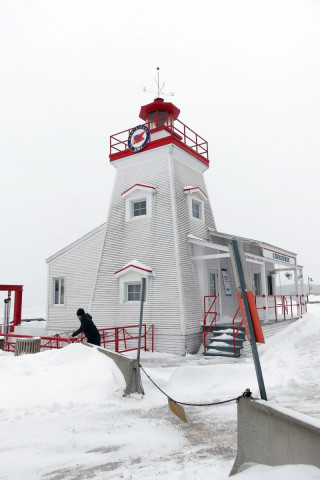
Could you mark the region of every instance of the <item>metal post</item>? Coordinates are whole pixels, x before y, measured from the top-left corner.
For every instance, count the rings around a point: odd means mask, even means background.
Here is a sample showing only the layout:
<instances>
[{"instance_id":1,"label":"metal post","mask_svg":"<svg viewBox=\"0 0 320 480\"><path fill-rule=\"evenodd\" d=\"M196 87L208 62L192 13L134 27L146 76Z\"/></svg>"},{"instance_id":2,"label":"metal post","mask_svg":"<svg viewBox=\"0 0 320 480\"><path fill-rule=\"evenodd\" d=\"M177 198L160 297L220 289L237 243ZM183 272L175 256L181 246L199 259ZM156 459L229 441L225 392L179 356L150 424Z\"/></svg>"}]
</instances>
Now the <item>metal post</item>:
<instances>
[{"instance_id":1,"label":"metal post","mask_svg":"<svg viewBox=\"0 0 320 480\"><path fill-rule=\"evenodd\" d=\"M142 278L141 293L140 313L139 330L138 347L137 356L138 364L140 364L140 358L141 340L142 330L143 310L143 306L145 299L145 292L146 282L146 278Z\"/></svg>"},{"instance_id":2,"label":"metal post","mask_svg":"<svg viewBox=\"0 0 320 480\"><path fill-rule=\"evenodd\" d=\"M311 282L313 282L313 279L312 278L308 276L308 293L307 300L309 304L309 297L311 294L312 287Z\"/></svg>"},{"instance_id":3,"label":"metal post","mask_svg":"<svg viewBox=\"0 0 320 480\"><path fill-rule=\"evenodd\" d=\"M119 332L117 326L115 329L115 352L118 353L119 353Z\"/></svg>"},{"instance_id":4,"label":"metal post","mask_svg":"<svg viewBox=\"0 0 320 480\"><path fill-rule=\"evenodd\" d=\"M11 331L14 331L15 326L21 325L21 321L22 303L22 287L16 290L15 291L14 310L13 325Z\"/></svg>"},{"instance_id":5,"label":"metal post","mask_svg":"<svg viewBox=\"0 0 320 480\"><path fill-rule=\"evenodd\" d=\"M238 246L238 242L232 239L230 245L233 256L235 271L239 285L243 302L245 315L250 336L250 340L254 363L261 397L263 400L267 400L267 397L263 378L259 356L255 339L255 335L250 311L246 293L248 289L248 285L246 285L245 277L247 276L242 268L246 266L242 264Z\"/></svg>"}]
</instances>

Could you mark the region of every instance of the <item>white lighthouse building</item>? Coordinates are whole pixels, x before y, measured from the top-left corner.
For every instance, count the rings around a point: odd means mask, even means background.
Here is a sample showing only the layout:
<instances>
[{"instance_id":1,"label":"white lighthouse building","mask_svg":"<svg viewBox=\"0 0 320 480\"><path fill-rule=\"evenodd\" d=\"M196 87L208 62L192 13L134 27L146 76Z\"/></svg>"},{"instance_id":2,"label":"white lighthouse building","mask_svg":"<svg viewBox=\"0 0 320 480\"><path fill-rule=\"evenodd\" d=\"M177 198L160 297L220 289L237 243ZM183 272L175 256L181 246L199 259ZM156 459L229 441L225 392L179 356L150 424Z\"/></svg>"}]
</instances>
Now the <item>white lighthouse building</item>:
<instances>
[{"instance_id":1,"label":"white lighthouse building","mask_svg":"<svg viewBox=\"0 0 320 480\"><path fill-rule=\"evenodd\" d=\"M140 108L140 117L144 123L110 137L110 163L117 171L107 222L48 259L48 289L47 328L50 333L71 330L77 326L76 309L81 306L90 312L97 326L101 328L131 325L137 323L139 316L141 288L141 278L146 277L146 299L144 307L144 323L154 326L155 350L181 354L198 351L202 338L202 324L205 316L213 318L217 324L231 324L238 309L227 244L232 236L217 232L203 174L209 168L208 143L179 120L180 109L158 97L151 103ZM279 312L276 285L277 271L293 272L295 298L291 308L297 315L301 313L302 269L296 262L296 254L251 239L243 239L254 292L263 323L277 316L285 315L287 306ZM276 309L271 316L270 304Z\"/></svg>"}]
</instances>

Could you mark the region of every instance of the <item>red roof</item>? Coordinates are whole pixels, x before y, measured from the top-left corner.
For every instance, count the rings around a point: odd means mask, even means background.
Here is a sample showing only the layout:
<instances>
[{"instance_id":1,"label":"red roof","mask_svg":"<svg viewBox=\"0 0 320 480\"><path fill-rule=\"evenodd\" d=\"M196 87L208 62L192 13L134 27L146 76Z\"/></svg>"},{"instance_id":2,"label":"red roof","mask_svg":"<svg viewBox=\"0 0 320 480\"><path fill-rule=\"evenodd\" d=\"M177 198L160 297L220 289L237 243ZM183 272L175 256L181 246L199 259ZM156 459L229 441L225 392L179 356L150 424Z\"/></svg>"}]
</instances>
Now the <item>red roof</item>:
<instances>
[{"instance_id":1,"label":"red roof","mask_svg":"<svg viewBox=\"0 0 320 480\"><path fill-rule=\"evenodd\" d=\"M166 102L161 98L156 98L152 103L142 106L140 112L139 117L145 121L147 121L147 117L149 113L158 110L166 111L169 114L173 115L174 120L177 119L180 113L180 109L178 109L175 105L170 102Z\"/></svg>"}]
</instances>

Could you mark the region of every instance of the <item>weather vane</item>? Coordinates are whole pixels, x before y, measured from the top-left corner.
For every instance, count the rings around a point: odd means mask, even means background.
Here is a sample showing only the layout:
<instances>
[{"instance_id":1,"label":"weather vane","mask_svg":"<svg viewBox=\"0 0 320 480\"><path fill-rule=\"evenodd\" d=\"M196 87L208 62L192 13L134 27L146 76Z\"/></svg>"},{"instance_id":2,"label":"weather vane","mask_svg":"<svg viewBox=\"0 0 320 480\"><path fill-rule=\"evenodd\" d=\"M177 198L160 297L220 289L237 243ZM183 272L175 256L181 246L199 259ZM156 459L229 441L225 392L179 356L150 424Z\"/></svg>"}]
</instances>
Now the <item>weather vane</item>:
<instances>
[{"instance_id":1,"label":"weather vane","mask_svg":"<svg viewBox=\"0 0 320 480\"><path fill-rule=\"evenodd\" d=\"M165 85L164 81L160 86L160 77L159 70L160 72L160 67L157 67L157 78L154 78L155 81L157 86L157 91L150 91L145 87L143 87L143 91L148 93L157 94L157 98L159 98L161 94L161 96L174 96L174 92L166 93L163 90L165 86Z\"/></svg>"}]
</instances>

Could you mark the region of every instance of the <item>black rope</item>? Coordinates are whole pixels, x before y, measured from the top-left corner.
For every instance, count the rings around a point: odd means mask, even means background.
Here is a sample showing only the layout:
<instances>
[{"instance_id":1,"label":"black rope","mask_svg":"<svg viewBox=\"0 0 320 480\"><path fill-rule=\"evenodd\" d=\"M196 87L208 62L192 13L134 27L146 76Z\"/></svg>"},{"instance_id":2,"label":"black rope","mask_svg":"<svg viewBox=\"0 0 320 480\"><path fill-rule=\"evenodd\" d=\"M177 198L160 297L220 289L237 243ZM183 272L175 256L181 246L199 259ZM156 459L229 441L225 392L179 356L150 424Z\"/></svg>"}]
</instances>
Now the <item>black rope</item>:
<instances>
[{"instance_id":1,"label":"black rope","mask_svg":"<svg viewBox=\"0 0 320 480\"><path fill-rule=\"evenodd\" d=\"M143 367L139 364L140 367L147 377L158 390L164 394L167 398L176 403L181 405L192 406L211 406L223 404L232 402L233 401L239 402L240 398L245 397L249 398L253 395L248 387L240 396L230 399L222 401L207 403L195 403L181 402L173 399L158 386L146 372Z\"/></svg>"}]
</instances>

